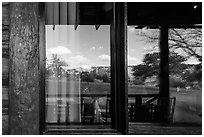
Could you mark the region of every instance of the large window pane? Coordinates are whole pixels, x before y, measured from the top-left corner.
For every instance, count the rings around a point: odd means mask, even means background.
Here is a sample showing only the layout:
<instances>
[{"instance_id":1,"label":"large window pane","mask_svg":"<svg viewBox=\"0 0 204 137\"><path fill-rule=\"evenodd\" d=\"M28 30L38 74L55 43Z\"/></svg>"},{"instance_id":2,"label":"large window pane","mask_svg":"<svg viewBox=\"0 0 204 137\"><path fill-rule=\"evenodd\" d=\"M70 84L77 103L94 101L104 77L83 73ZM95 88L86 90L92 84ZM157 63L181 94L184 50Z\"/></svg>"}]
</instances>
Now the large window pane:
<instances>
[{"instance_id":1,"label":"large window pane","mask_svg":"<svg viewBox=\"0 0 204 137\"><path fill-rule=\"evenodd\" d=\"M202 93L202 52L201 53L202 47L202 29L197 28L189 29L180 29L171 28L169 31L169 39L170 61L169 65L170 75L170 96L176 96L176 103L174 117L174 122L185 123L202 124L202 99L201 101Z\"/></svg>"},{"instance_id":2,"label":"large window pane","mask_svg":"<svg viewBox=\"0 0 204 137\"><path fill-rule=\"evenodd\" d=\"M171 122L178 123L184 123L197 124L201 125L202 121L202 90L201 92L202 86L202 29L196 28L187 29L169 28L169 74L170 84L169 82L170 93L169 104L170 102L169 113L169 117L171 117ZM152 29L145 27L137 30L137 26L128 26L128 50L129 84L129 111L130 121L134 122L143 121L141 122L150 121L154 122L157 121L156 117L156 108L159 100L154 101L154 98L142 97L144 96L139 94L159 94L159 64L160 60L159 55L159 48L158 44L160 38L159 33L159 29ZM174 105L174 96L176 98L176 102ZM147 101L149 106L144 106L148 104Z\"/></svg>"},{"instance_id":3,"label":"large window pane","mask_svg":"<svg viewBox=\"0 0 204 137\"><path fill-rule=\"evenodd\" d=\"M109 124L111 120L109 112L110 92L110 27L105 25L101 26L97 31L94 25L80 25L76 28L77 27L73 25L63 26L52 26L50 25L46 27L46 96L46 123L75 124Z\"/></svg>"},{"instance_id":4,"label":"large window pane","mask_svg":"<svg viewBox=\"0 0 204 137\"><path fill-rule=\"evenodd\" d=\"M129 121L132 122L147 122L151 121L151 109L147 101L153 98L159 94L159 44L159 38L158 40L159 34L159 29L150 29L146 27L140 28L136 28L139 26L128 26L128 99Z\"/></svg>"}]
</instances>

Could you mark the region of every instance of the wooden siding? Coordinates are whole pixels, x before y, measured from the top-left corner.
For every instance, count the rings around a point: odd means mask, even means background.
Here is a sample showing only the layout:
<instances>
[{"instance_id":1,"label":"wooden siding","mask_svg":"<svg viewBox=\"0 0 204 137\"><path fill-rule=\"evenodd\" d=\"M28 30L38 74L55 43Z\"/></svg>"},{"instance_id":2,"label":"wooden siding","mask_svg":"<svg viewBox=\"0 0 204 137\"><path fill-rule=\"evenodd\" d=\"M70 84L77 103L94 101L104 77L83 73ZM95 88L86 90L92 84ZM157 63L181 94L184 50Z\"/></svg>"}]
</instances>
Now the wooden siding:
<instances>
[{"instance_id":1,"label":"wooden siding","mask_svg":"<svg viewBox=\"0 0 204 137\"><path fill-rule=\"evenodd\" d=\"M9 70L9 33L10 35L9 28L9 3L3 2L2 5L2 99L8 99L8 94L9 78L9 74L8 76ZM3 104L2 107L5 108L9 105L8 104L7 102Z\"/></svg>"}]
</instances>

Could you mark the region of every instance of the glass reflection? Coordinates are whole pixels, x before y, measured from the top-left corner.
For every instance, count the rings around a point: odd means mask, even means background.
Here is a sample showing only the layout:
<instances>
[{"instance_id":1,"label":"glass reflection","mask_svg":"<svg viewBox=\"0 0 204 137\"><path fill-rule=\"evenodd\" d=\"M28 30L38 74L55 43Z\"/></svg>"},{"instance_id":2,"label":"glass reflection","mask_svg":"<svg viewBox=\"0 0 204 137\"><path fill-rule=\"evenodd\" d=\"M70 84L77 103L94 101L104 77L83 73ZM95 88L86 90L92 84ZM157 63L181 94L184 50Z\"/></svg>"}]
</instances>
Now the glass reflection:
<instances>
[{"instance_id":1,"label":"glass reflection","mask_svg":"<svg viewBox=\"0 0 204 137\"><path fill-rule=\"evenodd\" d=\"M110 92L110 45L109 26L102 26L97 30L95 30L95 27L90 25L79 25L76 31L73 25L63 26L54 26L56 27L51 26L46 26L46 73L46 123L63 124L110 124L111 121L109 112Z\"/></svg>"},{"instance_id":2,"label":"glass reflection","mask_svg":"<svg viewBox=\"0 0 204 137\"><path fill-rule=\"evenodd\" d=\"M202 125L202 80L202 29L196 28L187 29L179 28L169 28L169 76L170 84L169 112L170 122L176 123L180 123ZM157 122L162 117L156 118L156 114L161 115L162 111L157 112L158 105L159 99L154 100L154 95L147 97L148 94L159 94L159 78L158 80L159 72L159 61L160 63L159 54L159 29L153 29L146 27L140 28L136 28L139 26L128 26L128 64L129 72L128 70L129 78L128 85L129 93L129 122ZM145 93L146 97L143 96ZM175 97L176 99L176 104L175 101Z\"/></svg>"}]
</instances>

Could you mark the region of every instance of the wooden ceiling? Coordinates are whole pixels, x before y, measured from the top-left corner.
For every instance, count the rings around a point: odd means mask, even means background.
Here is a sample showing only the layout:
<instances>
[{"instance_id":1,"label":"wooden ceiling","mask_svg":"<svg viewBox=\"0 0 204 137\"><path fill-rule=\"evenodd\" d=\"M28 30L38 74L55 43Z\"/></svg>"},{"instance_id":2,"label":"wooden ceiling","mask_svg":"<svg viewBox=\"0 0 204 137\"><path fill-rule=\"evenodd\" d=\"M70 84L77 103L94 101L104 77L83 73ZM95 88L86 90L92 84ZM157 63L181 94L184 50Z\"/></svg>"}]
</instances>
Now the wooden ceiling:
<instances>
[{"instance_id":1,"label":"wooden ceiling","mask_svg":"<svg viewBox=\"0 0 204 137\"><path fill-rule=\"evenodd\" d=\"M134 25L157 26L166 24L172 26L191 26L195 24L202 24L202 3L200 2L163 2L127 2L128 20L128 25ZM70 25L110 25L113 19L113 3L109 2L82 2L80 3L74 3L76 4L70 3L46 3L46 7L47 23L45 23L49 25L53 24L58 25L58 24L65 25L69 24ZM65 15L67 19L70 14L63 14L71 10L76 16L74 21L60 22L60 17L63 20ZM59 21L53 21L58 19ZM74 7L73 9L73 5L75 5ZM72 8L72 10L68 9Z\"/></svg>"}]
</instances>

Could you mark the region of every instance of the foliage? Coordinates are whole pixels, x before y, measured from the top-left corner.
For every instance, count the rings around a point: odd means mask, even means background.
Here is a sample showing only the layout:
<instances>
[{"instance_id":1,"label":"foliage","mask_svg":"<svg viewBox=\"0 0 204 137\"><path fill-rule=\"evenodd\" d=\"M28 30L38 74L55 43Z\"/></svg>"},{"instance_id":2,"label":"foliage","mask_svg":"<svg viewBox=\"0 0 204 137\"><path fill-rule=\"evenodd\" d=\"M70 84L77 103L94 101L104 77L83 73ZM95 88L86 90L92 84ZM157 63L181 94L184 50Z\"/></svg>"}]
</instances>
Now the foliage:
<instances>
[{"instance_id":1,"label":"foliage","mask_svg":"<svg viewBox=\"0 0 204 137\"><path fill-rule=\"evenodd\" d=\"M169 28L169 36L168 38L170 54L169 59L169 67L170 75L180 75L180 80L170 78L170 85L174 87L174 86L178 86L183 87L185 82L186 87L187 86L195 87L199 90L202 86L202 52L202 28L188 28L190 29L183 28L177 29L173 28ZM159 60L159 53L153 55L149 54L150 55L145 55L145 59L143 64L139 65L141 66L136 66L133 71L134 71L133 75L136 77L137 76L142 76L143 80L147 77L151 76L156 72L157 72L156 76L157 75L159 71L157 68L158 66L155 62L156 59ZM152 44L152 48L150 52L158 52L158 42L160 37L159 33L160 35L159 29L144 29L140 30L137 30L136 36L137 35L139 35L142 39L143 37L142 41L145 41ZM194 58L195 60L196 58L199 63L198 65L190 65L183 63L188 60ZM150 71L145 74L144 71ZM147 64L145 64L146 61ZM148 68L149 70L146 69Z\"/></svg>"},{"instance_id":2,"label":"foliage","mask_svg":"<svg viewBox=\"0 0 204 137\"><path fill-rule=\"evenodd\" d=\"M184 80L185 78L185 81L188 85L192 87L196 87L197 89L201 89L202 85L202 66L203 65L200 64L196 65L189 67L191 69L187 69L183 74L182 76Z\"/></svg>"},{"instance_id":3,"label":"foliage","mask_svg":"<svg viewBox=\"0 0 204 137\"><path fill-rule=\"evenodd\" d=\"M107 74L104 74L102 77L103 82L108 83L110 83L110 79Z\"/></svg>"},{"instance_id":4,"label":"foliage","mask_svg":"<svg viewBox=\"0 0 204 137\"><path fill-rule=\"evenodd\" d=\"M158 76L159 74L159 68L160 56L158 52L154 52L156 53L147 53L144 58L143 60L143 64L140 64L136 66L132 69L133 73L133 75L137 80L139 76L143 82L144 82L147 77L150 77L155 75ZM177 54L178 53L171 52L169 58L169 62L170 74L174 73L174 74L178 73L182 73L183 68L187 67L186 66L183 62L187 59L186 58L182 56Z\"/></svg>"},{"instance_id":5,"label":"foliage","mask_svg":"<svg viewBox=\"0 0 204 137\"><path fill-rule=\"evenodd\" d=\"M169 28L169 48L171 52L174 51L178 51L176 52L180 53L187 58L189 58L193 57L197 59L197 61L202 62L202 29L198 28L186 29L179 29ZM159 30L157 29L154 30L148 31L142 31L142 33L137 33L137 35L139 35L145 38L145 41L148 43L157 43L159 39ZM153 49L157 49L158 48L154 47L158 45L154 45ZM186 54L183 54L184 53Z\"/></svg>"},{"instance_id":6,"label":"foliage","mask_svg":"<svg viewBox=\"0 0 204 137\"><path fill-rule=\"evenodd\" d=\"M47 63L47 65L46 72L47 76L60 77L61 77L65 74L65 70L62 68L68 66L66 62L61 60L59 56L56 54L52 54L52 56L49 63Z\"/></svg>"},{"instance_id":7,"label":"foliage","mask_svg":"<svg viewBox=\"0 0 204 137\"><path fill-rule=\"evenodd\" d=\"M86 71L82 71L81 76L81 81L92 82L94 82L95 78L93 74L94 73L90 73Z\"/></svg>"},{"instance_id":8,"label":"foliage","mask_svg":"<svg viewBox=\"0 0 204 137\"><path fill-rule=\"evenodd\" d=\"M170 75L170 87L172 87L177 88L175 87L185 88L186 86L186 82L184 80L183 81L181 77L177 76L177 77L174 75Z\"/></svg>"},{"instance_id":9,"label":"foliage","mask_svg":"<svg viewBox=\"0 0 204 137\"><path fill-rule=\"evenodd\" d=\"M143 78L138 77L136 78L135 78L133 83L135 84L133 85L143 85L144 84L144 80L141 79Z\"/></svg>"}]
</instances>

